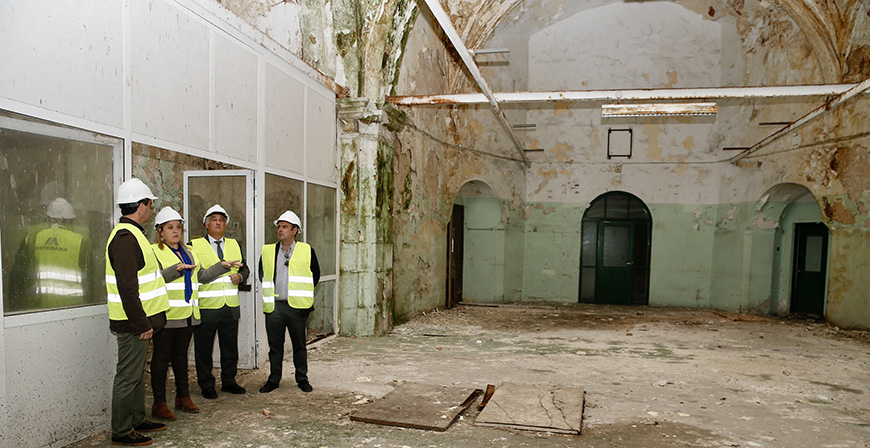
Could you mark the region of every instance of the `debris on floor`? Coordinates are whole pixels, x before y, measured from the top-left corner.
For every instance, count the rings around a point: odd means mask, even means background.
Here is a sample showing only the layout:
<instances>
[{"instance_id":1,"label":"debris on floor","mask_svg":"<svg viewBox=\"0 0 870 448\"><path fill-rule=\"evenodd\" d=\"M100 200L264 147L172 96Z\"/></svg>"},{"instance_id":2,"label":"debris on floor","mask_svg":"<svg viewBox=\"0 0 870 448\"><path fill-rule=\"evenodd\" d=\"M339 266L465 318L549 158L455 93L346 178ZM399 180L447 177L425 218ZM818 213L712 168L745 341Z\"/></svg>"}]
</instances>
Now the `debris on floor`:
<instances>
[{"instance_id":1,"label":"debris on floor","mask_svg":"<svg viewBox=\"0 0 870 448\"><path fill-rule=\"evenodd\" d=\"M481 426L579 435L581 429L585 391L578 387L553 385L513 383L504 383L495 390L489 403L476 419L475 425Z\"/></svg>"},{"instance_id":2,"label":"debris on floor","mask_svg":"<svg viewBox=\"0 0 870 448\"><path fill-rule=\"evenodd\" d=\"M479 389L450 386L438 386L411 382L407 382L399 386L379 400L362 408L349 418L353 421L436 431L446 431L462 412L469 407L476 397L483 392Z\"/></svg>"}]
</instances>

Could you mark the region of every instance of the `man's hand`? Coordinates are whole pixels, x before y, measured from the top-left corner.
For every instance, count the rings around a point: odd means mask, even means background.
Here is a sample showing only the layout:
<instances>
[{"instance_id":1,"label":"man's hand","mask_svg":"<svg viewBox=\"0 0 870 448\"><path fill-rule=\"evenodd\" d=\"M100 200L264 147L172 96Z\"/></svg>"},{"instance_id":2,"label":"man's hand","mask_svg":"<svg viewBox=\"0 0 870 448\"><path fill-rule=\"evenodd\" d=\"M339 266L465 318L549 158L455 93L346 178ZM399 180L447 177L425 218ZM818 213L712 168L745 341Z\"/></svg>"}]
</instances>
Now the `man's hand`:
<instances>
[{"instance_id":1,"label":"man's hand","mask_svg":"<svg viewBox=\"0 0 870 448\"><path fill-rule=\"evenodd\" d=\"M140 340L147 340L152 338L153 334L153 329L149 329L149 330L145 332L140 334L139 337Z\"/></svg>"},{"instance_id":2,"label":"man's hand","mask_svg":"<svg viewBox=\"0 0 870 448\"><path fill-rule=\"evenodd\" d=\"M221 261L221 265L225 268L229 269L234 268L241 268L242 265L240 260L235 260L229 261L223 260L225 261Z\"/></svg>"},{"instance_id":3,"label":"man's hand","mask_svg":"<svg viewBox=\"0 0 870 448\"><path fill-rule=\"evenodd\" d=\"M240 274L236 273L235 273L230 276L231 280L234 285L238 285L241 281L242 280L242 276Z\"/></svg>"}]
</instances>

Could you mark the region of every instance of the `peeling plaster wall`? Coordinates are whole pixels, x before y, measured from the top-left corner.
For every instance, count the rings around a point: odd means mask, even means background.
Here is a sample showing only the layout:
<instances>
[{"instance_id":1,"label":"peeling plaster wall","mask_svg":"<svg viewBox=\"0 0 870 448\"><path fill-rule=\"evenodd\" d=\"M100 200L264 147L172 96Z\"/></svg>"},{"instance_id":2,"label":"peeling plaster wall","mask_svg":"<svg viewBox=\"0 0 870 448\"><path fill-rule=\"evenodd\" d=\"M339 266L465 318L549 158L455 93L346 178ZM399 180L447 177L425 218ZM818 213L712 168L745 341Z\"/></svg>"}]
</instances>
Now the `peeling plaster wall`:
<instances>
[{"instance_id":1,"label":"peeling plaster wall","mask_svg":"<svg viewBox=\"0 0 870 448\"><path fill-rule=\"evenodd\" d=\"M868 263L865 232L870 228L870 212L867 200L870 195L870 174L867 163L870 153L870 101L866 95L827 113L804 127L782 138L759 151L760 156L752 156L739 163L739 176L751 174L761 181L754 183L761 185L779 182L792 182L806 186L816 198L822 219L830 229L829 273L826 318L839 326L867 328L870 324L870 314L864 292L870 285L864 266ZM781 310L786 306L779 304L777 309Z\"/></svg>"},{"instance_id":2,"label":"peeling plaster wall","mask_svg":"<svg viewBox=\"0 0 870 448\"><path fill-rule=\"evenodd\" d=\"M394 162L395 182L394 244L393 271L396 321L403 321L423 311L444 306L446 298L447 227L454 202L461 187L471 181L481 181L490 187L495 198L485 204L484 221L466 220L469 230L466 236L466 260L483 256L492 263L505 263L491 291L471 294L486 302L518 295L522 259L522 232L517 230L518 212L521 208L524 181L523 170L515 157L506 135L501 131L488 108L464 107L460 108L432 107L407 110L407 122L396 135L397 142ZM429 15L420 13L408 40L396 90L401 94L441 92L448 88L450 68L457 64L436 30L437 25ZM491 246L493 238L498 239L496 247ZM418 76L428 72L433 76Z\"/></svg>"},{"instance_id":3,"label":"peeling plaster wall","mask_svg":"<svg viewBox=\"0 0 870 448\"><path fill-rule=\"evenodd\" d=\"M528 111L527 120L538 127L526 136L530 147L544 150L529 155L533 163L527 174L526 267L524 273L524 298L575 301L578 297L581 222L587 205L607 191L624 191L639 197L651 209L653 226L651 260L650 303L656 305L710 307L712 264L718 215L719 180L722 176L717 143L733 124L705 118L601 120L597 103L558 103L538 106ZM637 12L638 5L627 5L620 2L561 15L559 19L531 35L529 43L529 90L678 87L719 85L723 74L721 25L675 4L644 4L642 13ZM631 159L607 159L608 129L633 129ZM574 58L563 57L567 53L576 54ZM658 28L672 30L663 34Z\"/></svg>"},{"instance_id":4,"label":"peeling plaster wall","mask_svg":"<svg viewBox=\"0 0 870 448\"><path fill-rule=\"evenodd\" d=\"M862 98L770 146L769 151L803 151L801 157L777 154L775 162L753 158L737 167L721 162L734 154L721 151L724 146L750 146L778 129L758 125L766 121L793 121L819 104L820 99L793 99L719 100L720 114L714 120L694 119L599 121L597 104L564 103L530 109L526 121L538 125L534 132L523 134L529 147L545 150L529 155L533 162L526 180L527 239L524 297L574 301L577 296L580 222L584 205L606 191L629 191L645 201L654 215L650 303L659 305L702 306L753 312L783 312L790 259L785 261L773 249L791 243L765 222L758 222L755 206L764 191L782 182L795 182L807 186L820 200L822 209L850 225L867 220L865 177L855 176L866 155L867 112L866 99ZM695 2L628 4L621 2L537 2L517 10L495 31L489 47L521 42L524 31L529 37L528 90L736 85L784 85L832 82L819 63L817 31L801 28L801 15L812 9L812 2L774 2L765 9L753 2L711 2L702 6ZM866 20L866 6L844 1L843 10L837 17L823 16L852 35L852 48L865 48ZM633 157L624 163L605 160L607 127L631 127L634 131ZM493 84L512 90L506 79L522 79L523 65L491 68ZM863 52L837 44L857 62L840 71L862 81L854 66L865 67ZM667 33L651 32L654 45L638 31L658 27L684 30L667 40ZM824 193L842 177L853 187L848 198L840 186L832 196ZM661 25L671 17L683 17L681 23ZM837 305L828 308L829 319L836 319ZM847 138L849 149L833 150ZM826 136L832 141L821 145L818 136ZM829 293L846 294L844 289L831 288ZM867 311L861 311L865 325L870 321ZM681 66L696 53L700 59ZM854 312L859 303L843 306ZM704 59L713 48L718 56ZM719 26L718 34L707 29ZM575 60L565 54L579 54Z\"/></svg>"}]
</instances>

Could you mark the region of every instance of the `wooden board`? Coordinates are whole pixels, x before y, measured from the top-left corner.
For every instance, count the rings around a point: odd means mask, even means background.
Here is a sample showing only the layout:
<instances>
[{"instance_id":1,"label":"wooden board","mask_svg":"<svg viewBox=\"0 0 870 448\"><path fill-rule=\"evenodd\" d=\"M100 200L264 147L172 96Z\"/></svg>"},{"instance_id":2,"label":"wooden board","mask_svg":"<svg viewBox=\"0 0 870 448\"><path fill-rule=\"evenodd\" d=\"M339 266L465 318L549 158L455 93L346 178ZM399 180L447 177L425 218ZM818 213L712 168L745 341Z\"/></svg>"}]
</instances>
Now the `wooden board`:
<instances>
[{"instance_id":1,"label":"wooden board","mask_svg":"<svg viewBox=\"0 0 870 448\"><path fill-rule=\"evenodd\" d=\"M402 384L379 400L367 405L351 415L350 419L354 421L437 431L445 431L454 422L461 412L468 408L474 400L482 391L478 389L447 386L436 386L410 382Z\"/></svg>"},{"instance_id":2,"label":"wooden board","mask_svg":"<svg viewBox=\"0 0 870 448\"><path fill-rule=\"evenodd\" d=\"M496 427L567 434L580 434L585 392L582 388L565 386L511 383L503 383L496 390L489 402L476 419L475 425L479 426Z\"/></svg>"}]
</instances>

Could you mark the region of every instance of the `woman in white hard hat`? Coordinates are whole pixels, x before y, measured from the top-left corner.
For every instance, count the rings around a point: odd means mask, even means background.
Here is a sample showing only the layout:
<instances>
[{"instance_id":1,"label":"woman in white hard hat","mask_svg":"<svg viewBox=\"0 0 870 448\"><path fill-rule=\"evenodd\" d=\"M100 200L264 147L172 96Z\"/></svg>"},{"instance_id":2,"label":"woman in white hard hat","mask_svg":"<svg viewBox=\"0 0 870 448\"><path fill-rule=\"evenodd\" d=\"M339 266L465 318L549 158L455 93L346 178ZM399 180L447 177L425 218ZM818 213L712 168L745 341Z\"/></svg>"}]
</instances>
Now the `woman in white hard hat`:
<instances>
[{"instance_id":1,"label":"woman in white hard hat","mask_svg":"<svg viewBox=\"0 0 870 448\"><path fill-rule=\"evenodd\" d=\"M193 413L200 411L190 398L188 378L188 350L195 326L200 323L200 315L197 291L200 283L208 283L240 265L238 261L221 261L206 269L198 267L199 262L191 249L180 242L183 235L183 220L180 214L170 207L165 207L155 216L156 241L152 246L159 263L169 296L170 309L166 312L167 323L164 329L153 336L154 346L151 368L151 379L154 402L152 409L152 416L173 421L176 417L166 402L166 382L168 366L171 361L175 378L176 392L175 408Z\"/></svg>"}]
</instances>

